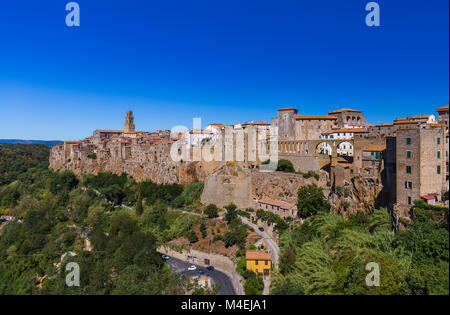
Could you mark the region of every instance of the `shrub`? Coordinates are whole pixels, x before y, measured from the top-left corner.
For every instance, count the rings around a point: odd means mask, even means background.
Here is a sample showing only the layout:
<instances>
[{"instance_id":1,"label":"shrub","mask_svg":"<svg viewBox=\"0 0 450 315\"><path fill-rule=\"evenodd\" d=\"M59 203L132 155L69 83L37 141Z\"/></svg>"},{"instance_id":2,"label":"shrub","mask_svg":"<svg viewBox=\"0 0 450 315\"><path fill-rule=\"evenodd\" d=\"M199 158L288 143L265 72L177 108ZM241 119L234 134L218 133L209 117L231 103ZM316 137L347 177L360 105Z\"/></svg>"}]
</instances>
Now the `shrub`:
<instances>
[{"instance_id":1,"label":"shrub","mask_svg":"<svg viewBox=\"0 0 450 315\"><path fill-rule=\"evenodd\" d=\"M278 162L278 164L277 171L293 173L295 173L295 170L293 164L289 160L281 159Z\"/></svg>"},{"instance_id":2,"label":"shrub","mask_svg":"<svg viewBox=\"0 0 450 315\"><path fill-rule=\"evenodd\" d=\"M208 216L208 218L214 218L218 216L218 207L214 204L209 204L204 211L204 214Z\"/></svg>"}]
</instances>

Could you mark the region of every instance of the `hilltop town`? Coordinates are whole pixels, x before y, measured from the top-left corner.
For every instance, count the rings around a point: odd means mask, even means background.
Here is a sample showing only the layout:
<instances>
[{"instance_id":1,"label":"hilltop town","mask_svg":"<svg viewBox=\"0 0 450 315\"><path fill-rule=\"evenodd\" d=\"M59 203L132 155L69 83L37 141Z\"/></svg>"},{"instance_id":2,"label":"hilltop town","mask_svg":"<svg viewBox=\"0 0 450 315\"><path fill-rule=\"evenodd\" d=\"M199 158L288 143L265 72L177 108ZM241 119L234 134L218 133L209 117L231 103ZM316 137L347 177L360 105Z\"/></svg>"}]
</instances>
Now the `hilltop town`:
<instances>
[{"instance_id":1,"label":"hilltop town","mask_svg":"<svg viewBox=\"0 0 450 315\"><path fill-rule=\"evenodd\" d=\"M332 111L325 115L301 115L296 108L280 108L271 122L250 122L228 125L216 123L208 125L205 129L195 129L182 133L172 133L168 130L159 130L154 132L136 131L132 111L127 112L123 130L95 130L92 136L79 141L67 141L52 148L50 158L50 167L56 170L68 169L78 175L108 171L118 174L125 173L139 180L149 179L157 183L186 183L200 181L206 182L201 202L223 206L232 202L242 208L252 207L270 209L284 217L288 213L295 218L295 205L298 187L313 183L323 188L332 206L332 211L346 215L361 212L366 213L381 206L387 207L395 218L397 227L408 224L414 199L422 199L430 204L443 205L448 197L448 144L449 106L437 108L437 114L419 115L397 119L392 122L375 125L367 122L362 111L345 108ZM192 159L196 152L206 146L214 151L218 148L211 144L217 135L231 129L232 133L243 132L246 146L249 138L247 131L253 126L267 131L267 144L271 129L278 131L277 146L278 160L289 160L296 172L282 172L262 173L257 169L264 161L258 156L254 161L245 153L243 161L237 162L197 159ZM189 156L177 161L170 157L171 147L180 141Z\"/></svg>"}]
</instances>

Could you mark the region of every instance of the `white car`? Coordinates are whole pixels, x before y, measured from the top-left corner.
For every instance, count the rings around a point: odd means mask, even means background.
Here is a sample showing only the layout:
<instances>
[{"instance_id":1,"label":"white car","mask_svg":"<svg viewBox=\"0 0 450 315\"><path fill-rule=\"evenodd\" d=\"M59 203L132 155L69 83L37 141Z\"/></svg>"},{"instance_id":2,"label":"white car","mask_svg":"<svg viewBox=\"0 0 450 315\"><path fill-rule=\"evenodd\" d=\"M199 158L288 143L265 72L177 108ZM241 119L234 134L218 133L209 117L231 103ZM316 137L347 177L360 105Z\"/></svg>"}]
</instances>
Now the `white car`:
<instances>
[{"instance_id":1,"label":"white car","mask_svg":"<svg viewBox=\"0 0 450 315\"><path fill-rule=\"evenodd\" d=\"M189 266L187 269L189 270L187 271L192 271L197 269L198 268L194 265Z\"/></svg>"}]
</instances>

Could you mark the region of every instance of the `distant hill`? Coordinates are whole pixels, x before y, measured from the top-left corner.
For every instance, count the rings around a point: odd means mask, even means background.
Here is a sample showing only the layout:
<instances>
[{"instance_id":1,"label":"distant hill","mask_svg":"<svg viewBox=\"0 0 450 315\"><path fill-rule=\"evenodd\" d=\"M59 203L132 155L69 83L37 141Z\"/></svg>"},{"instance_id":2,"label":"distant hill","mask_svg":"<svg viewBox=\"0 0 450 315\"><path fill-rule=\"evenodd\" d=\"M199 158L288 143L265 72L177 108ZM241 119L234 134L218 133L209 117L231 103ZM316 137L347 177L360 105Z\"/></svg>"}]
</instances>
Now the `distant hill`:
<instances>
[{"instance_id":1,"label":"distant hill","mask_svg":"<svg viewBox=\"0 0 450 315\"><path fill-rule=\"evenodd\" d=\"M62 144L63 142L64 141L54 140L47 141L45 140L32 140L12 139L0 139L0 143L14 143L33 144L43 144L48 146L51 147L55 145Z\"/></svg>"}]
</instances>

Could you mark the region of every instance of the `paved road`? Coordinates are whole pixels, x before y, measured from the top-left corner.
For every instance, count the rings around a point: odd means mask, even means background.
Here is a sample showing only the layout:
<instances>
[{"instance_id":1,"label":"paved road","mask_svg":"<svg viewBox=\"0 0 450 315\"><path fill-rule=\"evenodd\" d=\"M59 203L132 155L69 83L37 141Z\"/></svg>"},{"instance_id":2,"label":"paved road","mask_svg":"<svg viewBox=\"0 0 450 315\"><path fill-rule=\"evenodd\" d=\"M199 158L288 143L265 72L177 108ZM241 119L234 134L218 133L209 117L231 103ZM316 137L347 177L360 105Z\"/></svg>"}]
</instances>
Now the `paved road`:
<instances>
[{"instance_id":1,"label":"paved road","mask_svg":"<svg viewBox=\"0 0 450 315\"><path fill-rule=\"evenodd\" d=\"M182 276L187 276L191 277L195 276L199 276L198 269L200 268L207 269L204 267L187 262L181 260L173 257L171 257L166 261L170 268ZM231 280L226 274L222 272L217 270L211 271L207 270L205 275L209 277L213 280L214 284L219 284L220 286L219 295L236 295L235 291L232 284ZM187 268L192 265L197 266L197 270L192 271L188 271Z\"/></svg>"},{"instance_id":2,"label":"paved road","mask_svg":"<svg viewBox=\"0 0 450 315\"><path fill-rule=\"evenodd\" d=\"M280 250L278 246L274 240L264 231L259 231L258 226L254 224L246 218L241 216L240 217L243 223L249 226L264 239L266 244L272 255L274 267L278 265L278 260L280 252Z\"/></svg>"}]
</instances>

